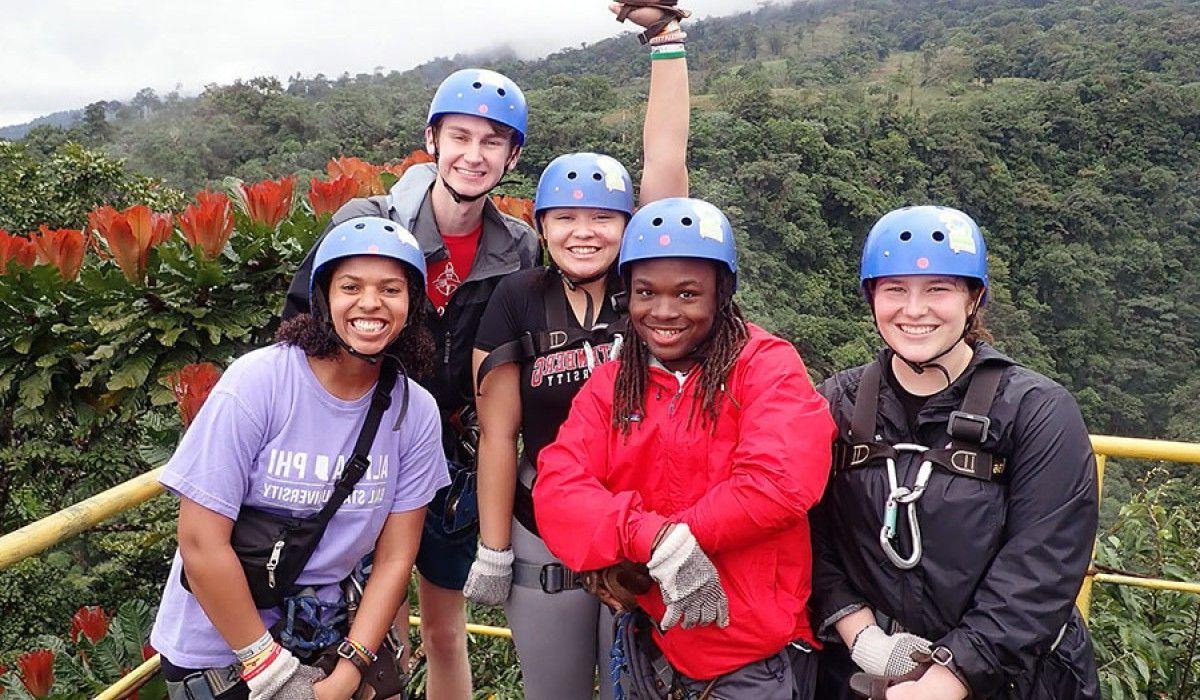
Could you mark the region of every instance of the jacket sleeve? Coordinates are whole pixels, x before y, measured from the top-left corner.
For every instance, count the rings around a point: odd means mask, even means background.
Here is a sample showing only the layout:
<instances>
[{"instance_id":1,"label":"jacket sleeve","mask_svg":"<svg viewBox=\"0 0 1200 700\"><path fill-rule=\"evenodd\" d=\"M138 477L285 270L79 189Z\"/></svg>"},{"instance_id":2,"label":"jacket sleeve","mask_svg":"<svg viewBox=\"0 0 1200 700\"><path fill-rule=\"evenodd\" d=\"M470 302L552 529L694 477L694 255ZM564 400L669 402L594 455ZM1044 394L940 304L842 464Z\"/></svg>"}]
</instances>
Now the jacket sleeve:
<instances>
[{"instance_id":1,"label":"jacket sleeve","mask_svg":"<svg viewBox=\"0 0 1200 700\"><path fill-rule=\"evenodd\" d=\"M1038 658L1047 653L1071 613L1091 556L1097 528L1098 512L1095 464L1087 431L1076 402L1064 388L1056 384L1027 391L1012 429L1013 448L1008 460L1009 483L1003 544L975 593L972 607L964 614L958 626L936 642L952 650L955 666L977 696L989 697L1004 687L1010 678L1031 672Z\"/></svg>"},{"instance_id":2,"label":"jacket sleeve","mask_svg":"<svg viewBox=\"0 0 1200 700\"><path fill-rule=\"evenodd\" d=\"M640 495L633 491L611 492L601 480L607 472L609 435L614 429L611 422L612 367L602 367L584 385L575 398L567 419L560 428L556 441L540 451L534 491L535 515L539 531L549 549L571 569L581 571L603 568L625 560L643 563L649 561L653 540L668 519L645 508Z\"/></svg>"},{"instance_id":3,"label":"jacket sleeve","mask_svg":"<svg viewBox=\"0 0 1200 700\"><path fill-rule=\"evenodd\" d=\"M790 343L777 339L755 355L744 359L746 368L735 400L742 405L730 477L712 488L691 507L680 514L680 521L686 522L704 551L709 554L749 544L763 535L796 525L819 499L826 485L830 467L834 424L825 399L814 390L801 359Z\"/></svg>"},{"instance_id":4,"label":"jacket sleeve","mask_svg":"<svg viewBox=\"0 0 1200 700\"><path fill-rule=\"evenodd\" d=\"M846 575L841 559L834 544L837 530L829 502L825 498L810 511L813 557L813 568L810 607L813 616L812 626L818 638L828 641L841 641L833 626L838 620L867 605L865 598L859 594ZM832 411L837 411L840 399L838 376L825 381L817 391L829 401ZM826 491L833 487L833 478L832 474Z\"/></svg>"}]
</instances>

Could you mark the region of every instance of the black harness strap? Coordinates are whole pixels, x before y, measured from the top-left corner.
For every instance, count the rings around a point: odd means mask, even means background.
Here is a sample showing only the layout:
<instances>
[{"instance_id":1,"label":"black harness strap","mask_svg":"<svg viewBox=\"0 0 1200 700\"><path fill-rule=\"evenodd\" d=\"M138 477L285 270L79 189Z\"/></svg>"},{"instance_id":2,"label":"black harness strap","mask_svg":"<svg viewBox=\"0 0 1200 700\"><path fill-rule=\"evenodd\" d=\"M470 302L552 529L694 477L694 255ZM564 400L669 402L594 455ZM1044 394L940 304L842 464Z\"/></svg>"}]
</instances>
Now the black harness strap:
<instances>
[{"instance_id":1,"label":"black harness strap","mask_svg":"<svg viewBox=\"0 0 1200 700\"><path fill-rule=\"evenodd\" d=\"M920 456L947 473L993 482L1003 475L1005 467L1004 458L979 449L987 439L990 422L988 415L1004 370L1002 365L988 364L975 369L960 408L951 412L947 429L951 439L945 448L927 450ZM833 466L835 471L864 467L883 459L896 459L898 452L890 445L876 441L874 435L879 388L882 370L877 360L865 368L856 393L849 442L838 440L833 447Z\"/></svg>"},{"instance_id":2,"label":"black harness strap","mask_svg":"<svg viewBox=\"0 0 1200 700\"><path fill-rule=\"evenodd\" d=\"M611 334L624 326L599 326L587 331L570 322L571 309L563 286L555 282L546 289L544 296L545 317L547 330L534 332L526 331L518 338L498 346L490 352L480 365L476 378L477 393L488 373L498 366L509 363L523 363L539 355L588 342L600 344L611 339ZM615 296L611 300L613 307L618 308Z\"/></svg>"}]
</instances>

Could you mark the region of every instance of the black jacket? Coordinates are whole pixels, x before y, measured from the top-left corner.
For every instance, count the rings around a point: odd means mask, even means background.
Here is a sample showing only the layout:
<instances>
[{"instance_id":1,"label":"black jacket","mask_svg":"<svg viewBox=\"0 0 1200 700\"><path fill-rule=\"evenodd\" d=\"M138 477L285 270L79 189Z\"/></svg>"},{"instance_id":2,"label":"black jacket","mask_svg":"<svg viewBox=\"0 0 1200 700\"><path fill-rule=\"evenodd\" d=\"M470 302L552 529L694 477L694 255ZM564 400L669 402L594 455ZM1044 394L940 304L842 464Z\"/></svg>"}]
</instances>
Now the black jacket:
<instances>
[{"instance_id":1,"label":"black jacket","mask_svg":"<svg viewBox=\"0 0 1200 700\"><path fill-rule=\"evenodd\" d=\"M959 407L976 366L997 362L1005 367L990 413L991 423L983 450L1007 457L1006 471L1000 481L986 482L935 469L917 508L925 555L913 570L903 571L888 561L878 541L889 487L884 463L833 474L821 505L813 511L814 576L812 602L817 633L832 640L832 622L863 604L896 620L904 629L951 649L959 672L970 684L973 698L1099 698L1097 672L1088 637L1073 605L1091 558L1098 520L1095 464L1087 431L1076 403L1064 387L1012 361L982 342L968 368L951 387L929 398L917 417L916 433L911 435L902 405L885 378L880 381L875 439L891 444L906 442L942 447L949 441L946 429L949 413ZM862 366L836 374L819 388L830 404L842 440L847 440ZM921 460L913 453L903 453L897 461L898 485L912 485ZM903 555L911 551L903 508L899 524ZM1054 654L1048 653L1067 621L1072 622ZM878 361L888 363L892 352L884 350Z\"/></svg>"},{"instance_id":2,"label":"black jacket","mask_svg":"<svg viewBox=\"0 0 1200 700\"><path fill-rule=\"evenodd\" d=\"M496 286L505 275L537 265L539 249L536 235L528 225L499 211L489 200L484 205L484 223L475 260L467 278L453 294L442 316L438 316L426 298L426 316L437 350L433 376L420 378L420 383L434 395L443 417L472 402L473 392L471 365L474 340L484 309ZM391 219L408 229L420 244L427 263L444 260L448 253L433 216L430 189L435 177L433 165L418 164L409 168L388 195L350 200L335 213L325 233L336 224L361 216L377 216ZM308 254L291 282L282 316L286 319L309 310L308 290L313 257L323 234ZM452 444L450 434L445 434L448 446Z\"/></svg>"}]
</instances>

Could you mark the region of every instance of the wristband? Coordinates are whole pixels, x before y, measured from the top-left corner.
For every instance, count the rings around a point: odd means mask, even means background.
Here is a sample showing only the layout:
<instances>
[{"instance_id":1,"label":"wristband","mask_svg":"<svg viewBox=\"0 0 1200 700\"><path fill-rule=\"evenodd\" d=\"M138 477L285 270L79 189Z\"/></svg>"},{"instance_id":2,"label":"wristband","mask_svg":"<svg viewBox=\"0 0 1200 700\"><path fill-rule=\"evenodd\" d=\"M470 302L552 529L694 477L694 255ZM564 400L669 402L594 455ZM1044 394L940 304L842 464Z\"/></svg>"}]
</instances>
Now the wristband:
<instances>
[{"instance_id":1,"label":"wristband","mask_svg":"<svg viewBox=\"0 0 1200 700\"><path fill-rule=\"evenodd\" d=\"M283 648L276 643L270 647L251 661L244 662L241 676L244 681L248 681L262 672L274 662L281 652Z\"/></svg>"},{"instance_id":2,"label":"wristband","mask_svg":"<svg viewBox=\"0 0 1200 700\"><path fill-rule=\"evenodd\" d=\"M264 632L262 636L250 644L243 648L234 650L235 655L239 661L244 663L252 659L257 655L268 649L274 640L272 638L269 632Z\"/></svg>"},{"instance_id":3,"label":"wristband","mask_svg":"<svg viewBox=\"0 0 1200 700\"><path fill-rule=\"evenodd\" d=\"M653 60L666 60L684 58L688 55L685 50L682 49L670 52L658 52L652 53L651 58Z\"/></svg>"}]
</instances>

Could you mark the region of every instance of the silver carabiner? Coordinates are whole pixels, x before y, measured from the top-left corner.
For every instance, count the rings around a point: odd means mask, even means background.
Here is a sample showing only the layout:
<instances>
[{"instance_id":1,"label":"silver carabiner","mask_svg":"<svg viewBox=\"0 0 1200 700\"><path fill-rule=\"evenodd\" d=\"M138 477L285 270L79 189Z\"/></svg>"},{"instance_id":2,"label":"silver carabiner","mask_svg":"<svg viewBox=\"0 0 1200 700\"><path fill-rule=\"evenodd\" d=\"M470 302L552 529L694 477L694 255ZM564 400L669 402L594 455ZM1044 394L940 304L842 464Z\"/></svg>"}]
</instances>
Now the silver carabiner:
<instances>
[{"instance_id":1,"label":"silver carabiner","mask_svg":"<svg viewBox=\"0 0 1200 700\"><path fill-rule=\"evenodd\" d=\"M932 462L928 460L922 462L912 489L898 485L895 461L889 457L886 461L890 491L885 507L883 525L881 529L879 539L881 547L888 558L898 569L910 570L918 564L923 554L920 529L915 503L923 496L932 472ZM911 540L913 544L913 552L907 557L901 557L892 544L897 532L898 509L900 505L906 505ZM910 443L899 443L892 447L898 452L922 453L930 449L924 446Z\"/></svg>"}]
</instances>

